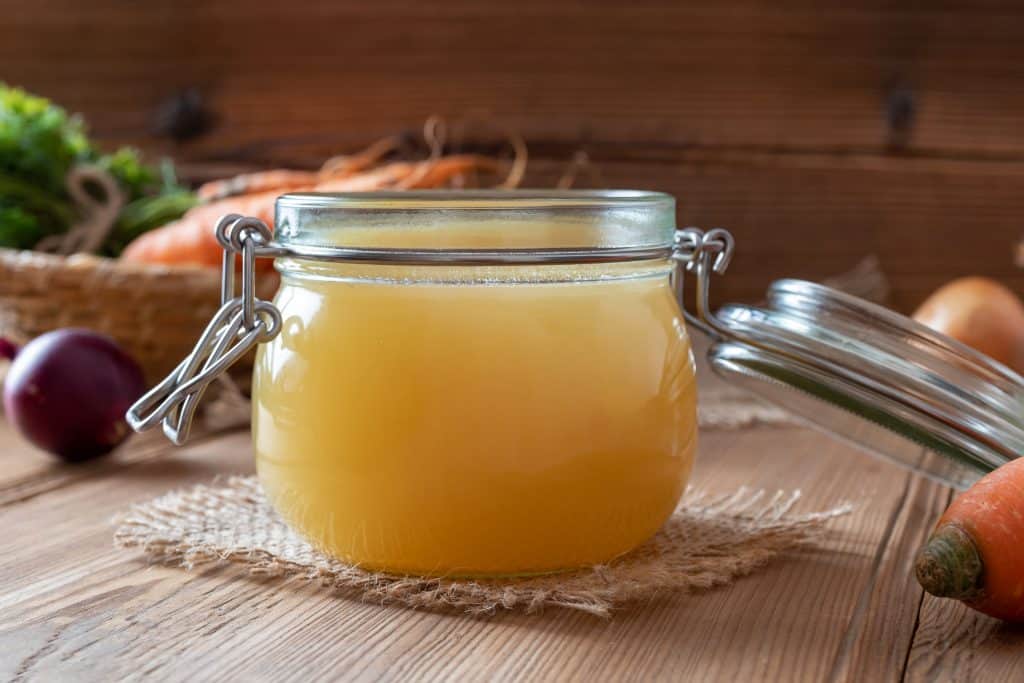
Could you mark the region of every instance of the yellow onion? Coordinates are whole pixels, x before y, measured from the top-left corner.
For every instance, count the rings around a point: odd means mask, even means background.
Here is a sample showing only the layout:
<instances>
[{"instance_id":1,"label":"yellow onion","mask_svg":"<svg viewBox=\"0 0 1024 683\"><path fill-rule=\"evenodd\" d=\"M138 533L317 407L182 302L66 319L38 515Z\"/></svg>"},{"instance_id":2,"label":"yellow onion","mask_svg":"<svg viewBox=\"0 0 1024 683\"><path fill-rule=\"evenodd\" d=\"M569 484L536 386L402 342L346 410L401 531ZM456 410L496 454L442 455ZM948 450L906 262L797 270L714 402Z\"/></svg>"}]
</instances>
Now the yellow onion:
<instances>
[{"instance_id":1,"label":"yellow onion","mask_svg":"<svg viewBox=\"0 0 1024 683\"><path fill-rule=\"evenodd\" d=\"M1003 285L990 279L981 277L963 277L938 288L913 314L914 319L935 330L953 338L1024 374L1024 304L1016 294Z\"/></svg>"}]
</instances>

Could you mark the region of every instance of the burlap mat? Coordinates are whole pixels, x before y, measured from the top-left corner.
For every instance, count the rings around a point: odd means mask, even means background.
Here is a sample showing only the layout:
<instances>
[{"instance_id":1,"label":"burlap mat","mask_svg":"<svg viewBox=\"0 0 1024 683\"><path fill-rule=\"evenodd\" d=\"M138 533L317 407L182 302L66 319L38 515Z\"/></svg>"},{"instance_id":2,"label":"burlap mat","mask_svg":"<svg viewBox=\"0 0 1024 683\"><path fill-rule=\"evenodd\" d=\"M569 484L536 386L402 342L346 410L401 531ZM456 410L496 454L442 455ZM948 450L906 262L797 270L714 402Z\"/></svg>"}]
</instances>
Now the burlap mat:
<instances>
[{"instance_id":1,"label":"burlap mat","mask_svg":"<svg viewBox=\"0 0 1024 683\"><path fill-rule=\"evenodd\" d=\"M533 612L556 605L607 617L615 607L663 593L682 593L723 585L758 568L787 549L821 539L827 522L852 510L848 503L819 512L793 513L800 492L771 494L744 488L724 496L689 490L675 514L651 541L615 562L575 572L514 580L491 581L409 577L372 572L338 562L315 550L281 520L265 499L255 477L233 477L221 486L198 486L190 490L171 493L134 507L119 520L114 542L120 547L140 547L151 559L190 568L213 562L240 564L255 574L302 578L347 595L384 603L395 603L416 608L455 609L476 614L491 614L501 609Z\"/></svg>"}]
</instances>

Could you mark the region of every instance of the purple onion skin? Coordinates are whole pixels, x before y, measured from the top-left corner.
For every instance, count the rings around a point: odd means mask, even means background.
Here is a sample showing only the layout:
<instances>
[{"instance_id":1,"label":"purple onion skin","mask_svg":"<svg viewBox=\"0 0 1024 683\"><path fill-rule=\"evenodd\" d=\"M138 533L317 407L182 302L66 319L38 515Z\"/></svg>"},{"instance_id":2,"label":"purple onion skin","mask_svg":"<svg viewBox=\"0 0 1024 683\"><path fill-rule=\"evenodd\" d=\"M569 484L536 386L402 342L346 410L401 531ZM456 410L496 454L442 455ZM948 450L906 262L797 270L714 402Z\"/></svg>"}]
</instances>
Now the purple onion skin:
<instances>
[{"instance_id":1,"label":"purple onion skin","mask_svg":"<svg viewBox=\"0 0 1024 683\"><path fill-rule=\"evenodd\" d=\"M25 345L17 354L4 380L3 401L6 416L30 442L68 462L81 462L109 453L127 437L130 430L123 416L131 404L145 392L145 382L139 365L112 339L88 330L69 328L46 333Z\"/></svg>"}]
</instances>

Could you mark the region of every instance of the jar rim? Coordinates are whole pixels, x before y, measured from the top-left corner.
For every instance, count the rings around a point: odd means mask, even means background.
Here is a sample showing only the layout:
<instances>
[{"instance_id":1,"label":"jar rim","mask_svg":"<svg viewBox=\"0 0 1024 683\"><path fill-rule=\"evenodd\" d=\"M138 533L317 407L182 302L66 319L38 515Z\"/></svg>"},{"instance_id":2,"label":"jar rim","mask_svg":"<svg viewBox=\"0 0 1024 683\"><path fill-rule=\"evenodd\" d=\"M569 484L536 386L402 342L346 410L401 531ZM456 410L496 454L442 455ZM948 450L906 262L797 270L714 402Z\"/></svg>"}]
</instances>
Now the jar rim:
<instances>
[{"instance_id":1,"label":"jar rim","mask_svg":"<svg viewBox=\"0 0 1024 683\"><path fill-rule=\"evenodd\" d=\"M290 193L277 198L274 241L288 250L305 254L345 257L357 249L364 257L369 250L389 258L399 251L410 257L411 252L488 252L498 262L511 253L561 252L567 262L597 250L603 258L628 258L635 252L661 252L672 247L676 230L674 197L665 193L635 190L437 190L331 193Z\"/></svg>"},{"instance_id":2,"label":"jar rim","mask_svg":"<svg viewBox=\"0 0 1024 683\"><path fill-rule=\"evenodd\" d=\"M674 198L669 194L656 191L621 189L598 190L494 189L461 189L457 190L429 190L350 192L331 193L327 192L298 192L284 194L277 199L277 208L344 209L377 209L417 211L488 210L508 210L637 207L658 207L674 209Z\"/></svg>"}]
</instances>

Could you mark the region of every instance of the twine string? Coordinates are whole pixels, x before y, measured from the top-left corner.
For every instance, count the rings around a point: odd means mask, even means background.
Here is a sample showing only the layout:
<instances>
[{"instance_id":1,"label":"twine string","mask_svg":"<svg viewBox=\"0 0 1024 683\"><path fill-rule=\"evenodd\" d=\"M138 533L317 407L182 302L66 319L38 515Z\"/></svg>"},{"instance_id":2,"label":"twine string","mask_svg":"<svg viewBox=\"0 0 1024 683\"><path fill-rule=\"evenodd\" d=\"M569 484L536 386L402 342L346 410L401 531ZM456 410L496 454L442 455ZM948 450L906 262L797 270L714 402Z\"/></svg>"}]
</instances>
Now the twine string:
<instances>
[{"instance_id":1,"label":"twine string","mask_svg":"<svg viewBox=\"0 0 1024 683\"><path fill-rule=\"evenodd\" d=\"M70 169L65 180L66 187L82 219L64 233L47 236L35 245L35 250L64 255L79 253L95 253L109 235L127 199L109 172L93 164L77 164ZM99 198L89 191L89 187L98 187L101 191Z\"/></svg>"}]
</instances>

